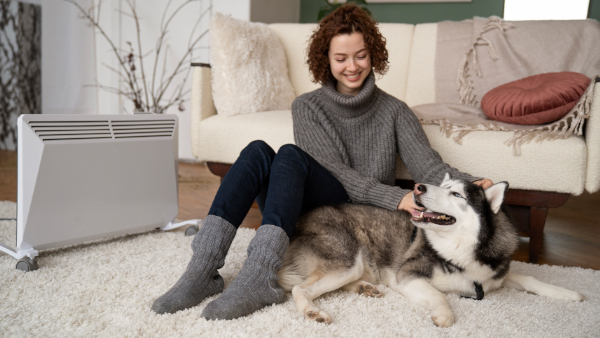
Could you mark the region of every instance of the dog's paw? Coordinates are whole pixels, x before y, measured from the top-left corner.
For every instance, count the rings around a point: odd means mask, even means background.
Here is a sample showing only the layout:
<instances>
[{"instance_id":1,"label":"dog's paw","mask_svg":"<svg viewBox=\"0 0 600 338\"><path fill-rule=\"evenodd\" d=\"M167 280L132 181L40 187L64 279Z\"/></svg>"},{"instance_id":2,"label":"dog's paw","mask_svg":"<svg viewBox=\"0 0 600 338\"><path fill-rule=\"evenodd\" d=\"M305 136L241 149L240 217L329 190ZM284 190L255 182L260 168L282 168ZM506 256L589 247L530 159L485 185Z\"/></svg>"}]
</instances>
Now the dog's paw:
<instances>
[{"instance_id":1,"label":"dog's paw","mask_svg":"<svg viewBox=\"0 0 600 338\"><path fill-rule=\"evenodd\" d=\"M315 307L309 306L304 310L305 318L309 320L314 321L321 323L329 324L332 322L332 318L325 312Z\"/></svg>"},{"instance_id":2,"label":"dog's paw","mask_svg":"<svg viewBox=\"0 0 600 338\"><path fill-rule=\"evenodd\" d=\"M583 301L584 299L583 295L575 291L570 290L559 286L551 285L545 285L545 287L539 289L537 293L544 296L565 301Z\"/></svg>"},{"instance_id":3,"label":"dog's paw","mask_svg":"<svg viewBox=\"0 0 600 338\"><path fill-rule=\"evenodd\" d=\"M563 290L559 290L552 295L553 298L559 299L567 301L582 301L584 300L584 296L579 293L575 291L570 290L561 288Z\"/></svg>"},{"instance_id":4,"label":"dog's paw","mask_svg":"<svg viewBox=\"0 0 600 338\"><path fill-rule=\"evenodd\" d=\"M572 301L581 301L585 300L585 297L581 294L577 292L573 291L572 290L573 294L571 298Z\"/></svg>"},{"instance_id":5,"label":"dog's paw","mask_svg":"<svg viewBox=\"0 0 600 338\"><path fill-rule=\"evenodd\" d=\"M378 298L383 297L383 293L377 289L377 287L371 284L367 283L360 285L359 288L358 293L364 296L369 297L374 297Z\"/></svg>"},{"instance_id":6,"label":"dog's paw","mask_svg":"<svg viewBox=\"0 0 600 338\"><path fill-rule=\"evenodd\" d=\"M437 309L433 311L431 316L432 320L436 326L441 327L449 327L453 325L455 321L455 318L453 313L450 309L443 307L438 307Z\"/></svg>"}]
</instances>

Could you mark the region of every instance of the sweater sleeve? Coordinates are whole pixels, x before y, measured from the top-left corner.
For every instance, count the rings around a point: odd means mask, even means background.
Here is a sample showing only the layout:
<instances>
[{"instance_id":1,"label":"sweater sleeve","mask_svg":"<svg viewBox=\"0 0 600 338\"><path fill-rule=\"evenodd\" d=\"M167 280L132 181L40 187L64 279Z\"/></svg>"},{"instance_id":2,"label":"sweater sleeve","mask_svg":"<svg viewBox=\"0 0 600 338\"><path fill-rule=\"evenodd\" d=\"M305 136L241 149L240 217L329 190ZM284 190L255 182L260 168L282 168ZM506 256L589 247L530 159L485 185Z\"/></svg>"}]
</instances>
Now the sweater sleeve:
<instances>
[{"instance_id":1,"label":"sweater sleeve","mask_svg":"<svg viewBox=\"0 0 600 338\"><path fill-rule=\"evenodd\" d=\"M438 152L432 149L425 133L418 119L406 104L402 102L398 113L396 125L396 135L400 156L408 171L415 182L435 185L439 186L443 180L445 173L449 173L455 179L468 180L466 181L473 182L481 179L462 172L444 163Z\"/></svg>"},{"instance_id":2,"label":"sweater sleeve","mask_svg":"<svg viewBox=\"0 0 600 338\"><path fill-rule=\"evenodd\" d=\"M297 145L312 156L341 182L353 203L368 204L391 210L396 210L401 200L411 190L406 190L399 187L384 184L373 178L367 177L350 167L348 163L347 155L339 150L344 148L340 140L336 138L335 130L322 123L315 112L306 102L296 99L292 105L292 109L294 136Z\"/></svg>"}]
</instances>

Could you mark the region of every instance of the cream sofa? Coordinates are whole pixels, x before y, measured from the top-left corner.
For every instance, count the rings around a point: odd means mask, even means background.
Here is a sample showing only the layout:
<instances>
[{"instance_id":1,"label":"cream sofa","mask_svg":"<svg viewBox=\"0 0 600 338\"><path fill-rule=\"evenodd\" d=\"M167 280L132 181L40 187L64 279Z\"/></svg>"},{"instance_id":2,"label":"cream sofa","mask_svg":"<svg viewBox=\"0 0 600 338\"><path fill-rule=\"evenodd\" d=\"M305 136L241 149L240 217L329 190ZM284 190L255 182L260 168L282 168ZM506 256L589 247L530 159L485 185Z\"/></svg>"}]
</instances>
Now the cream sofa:
<instances>
[{"instance_id":1,"label":"cream sofa","mask_svg":"<svg viewBox=\"0 0 600 338\"><path fill-rule=\"evenodd\" d=\"M486 177L496 181L509 181L511 189L506 200L508 204L520 206L515 208L514 217L525 225L521 228L530 233L530 260L535 262L541 249L543 229L547 208L561 206L570 195L579 195L585 190L596 193L600 188L600 89L595 94L591 115L586 123L584 136L574 136L564 139L523 145L521 156L514 156L511 148L503 144L513 133L496 131L476 131L465 136L461 146L443 135L438 126L432 125L423 126L433 148L437 150L445 161L452 166L476 176ZM192 90L192 152L199 161L207 162L214 173L223 176L231 163L235 161L241 150L252 140L263 139L276 150L282 145L293 142L291 111L270 111L229 117L217 115L211 92L211 70L208 65L194 67ZM437 23L416 25L402 24L380 24L380 30L386 38L390 64L388 73L375 82L381 89L412 106L435 102L434 59L436 45ZM269 27L275 31L284 47L290 79L297 96L315 89L320 86L311 82L305 59L306 42L315 28L316 24L273 24ZM396 172L398 179L411 180L400 161Z\"/></svg>"}]
</instances>

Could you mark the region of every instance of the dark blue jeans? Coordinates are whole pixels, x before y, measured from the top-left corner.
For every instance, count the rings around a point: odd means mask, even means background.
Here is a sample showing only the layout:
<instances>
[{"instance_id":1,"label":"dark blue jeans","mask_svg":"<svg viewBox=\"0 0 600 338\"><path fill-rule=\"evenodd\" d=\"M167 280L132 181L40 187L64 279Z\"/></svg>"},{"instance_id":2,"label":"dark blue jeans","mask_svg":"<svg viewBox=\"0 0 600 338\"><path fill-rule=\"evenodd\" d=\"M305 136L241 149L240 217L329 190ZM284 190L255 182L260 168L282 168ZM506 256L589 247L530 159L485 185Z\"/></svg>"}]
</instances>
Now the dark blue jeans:
<instances>
[{"instance_id":1,"label":"dark blue jeans","mask_svg":"<svg viewBox=\"0 0 600 338\"><path fill-rule=\"evenodd\" d=\"M268 224L280 227L291 237L300 214L320 206L337 204L349 202L349 197L341 183L313 158L297 146L290 144L282 146L277 153L263 141L253 141L244 149L223 180L210 209L209 214L221 217L237 228L242 223L255 198L264 217L261 224Z\"/></svg>"}]
</instances>

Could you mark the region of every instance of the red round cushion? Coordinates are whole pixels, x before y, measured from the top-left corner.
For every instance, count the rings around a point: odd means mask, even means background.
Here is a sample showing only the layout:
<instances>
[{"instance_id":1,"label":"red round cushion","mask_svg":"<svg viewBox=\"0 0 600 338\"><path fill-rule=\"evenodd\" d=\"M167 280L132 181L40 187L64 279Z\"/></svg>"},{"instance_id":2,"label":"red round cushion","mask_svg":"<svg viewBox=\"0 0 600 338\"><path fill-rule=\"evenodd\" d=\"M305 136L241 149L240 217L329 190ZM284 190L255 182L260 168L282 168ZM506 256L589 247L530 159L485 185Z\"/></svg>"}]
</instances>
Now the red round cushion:
<instances>
[{"instance_id":1,"label":"red round cushion","mask_svg":"<svg viewBox=\"0 0 600 338\"><path fill-rule=\"evenodd\" d=\"M579 100L589 85L591 80L583 74L572 72L558 72L541 74L528 77L499 86L486 93L482 99L481 106L484 113L490 119L509 123L525 125L535 125L548 123L558 120L567 114Z\"/></svg>"}]
</instances>

